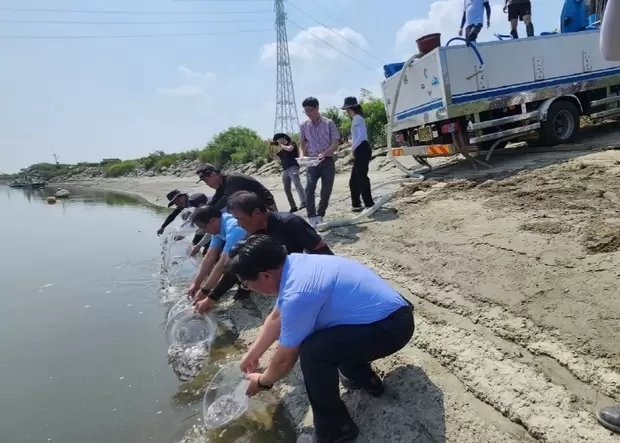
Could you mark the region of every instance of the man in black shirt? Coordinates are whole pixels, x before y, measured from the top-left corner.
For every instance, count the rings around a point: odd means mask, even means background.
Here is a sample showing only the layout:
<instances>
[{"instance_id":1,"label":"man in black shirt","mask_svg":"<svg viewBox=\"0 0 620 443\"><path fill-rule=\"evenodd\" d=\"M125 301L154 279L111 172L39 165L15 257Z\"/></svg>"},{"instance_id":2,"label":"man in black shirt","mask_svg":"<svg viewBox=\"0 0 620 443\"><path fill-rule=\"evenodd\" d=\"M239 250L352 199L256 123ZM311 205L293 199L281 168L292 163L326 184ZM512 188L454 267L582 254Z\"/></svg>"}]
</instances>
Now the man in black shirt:
<instances>
[{"instance_id":1,"label":"man in black shirt","mask_svg":"<svg viewBox=\"0 0 620 443\"><path fill-rule=\"evenodd\" d=\"M317 232L302 218L294 214L289 213L268 211L261 198L252 192L240 191L229 197L227 208L230 214L237 219L238 225L250 234L264 233L269 235L285 246L288 253L301 253L306 252L312 254L334 255L331 250ZM203 304L199 308L202 314L208 312L222 296L232 288L235 283L239 283L236 275L227 272L223 275L214 289L210 291L204 291L204 295L211 301ZM238 300L246 298L248 291L244 289L243 298L239 292L234 296Z\"/></svg>"},{"instance_id":2,"label":"man in black shirt","mask_svg":"<svg viewBox=\"0 0 620 443\"><path fill-rule=\"evenodd\" d=\"M230 173L224 174L217 168L210 164L204 164L195 171L199 178L198 182L202 181L210 187L216 190L216 191L208 205L214 206L221 210L226 208L228 198L233 194L238 191L244 190L256 193L264 202L267 207L277 210L277 208L274 197L270 191L263 185L255 179L247 175L236 173Z\"/></svg>"},{"instance_id":3,"label":"man in black shirt","mask_svg":"<svg viewBox=\"0 0 620 443\"><path fill-rule=\"evenodd\" d=\"M269 211L257 195L246 191L240 191L230 197L228 203L228 212L237 219L239 226L246 230L248 234L263 233L272 237L286 247L288 253L302 253L334 255L333 253L318 233L301 217L290 213Z\"/></svg>"},{"instance_id":4,"label":"man in black shirt","mask_svg":"<svg viewBox=\"0 0 620 443\"><path fill-rule=\"evenodd\" d=\"M279 133L274 135L270 148L273 147L270 151L271 158L279 157L283 170L282 175L284 191L290 206L290 212L293 213L306 207L306 202L305 191L300 179L299 170L299 165L296 160L299 156L299 151L295 142L286 134ZM291 183L293 183L298 193L300 201L299 209L292 194Z\"/></svg>"}]
</instances>

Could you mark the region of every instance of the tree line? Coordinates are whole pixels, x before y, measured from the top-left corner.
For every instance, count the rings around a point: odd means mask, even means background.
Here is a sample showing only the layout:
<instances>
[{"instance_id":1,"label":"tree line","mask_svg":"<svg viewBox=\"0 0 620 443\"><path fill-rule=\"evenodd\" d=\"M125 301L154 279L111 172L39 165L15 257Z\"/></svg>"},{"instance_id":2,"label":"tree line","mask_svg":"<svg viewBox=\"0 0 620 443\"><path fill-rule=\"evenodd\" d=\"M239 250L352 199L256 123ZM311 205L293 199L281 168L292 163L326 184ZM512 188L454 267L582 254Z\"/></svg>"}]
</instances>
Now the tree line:
<instances>
[{"instance_id":1,"label":"tree line","mask_svg":"<svg viewBox=\"0 0 620 443\"><path fill-rule=\"evenodd\" d=\"M26 176L48 181L73 175L78 175L90 168L101 168L105 177L118 177L128 175L139 168L158 173L183 161L196 161L213 164L223 168L253 162L259 167L271 160L268 154L268 141L259 136L257 132L247 127L235 126L218 133L201 149L169 154L162 151L157 151L145 157L131 160L105 159L98 163L83 162L74 165L68 164L38 163L23 169L17 174L0 174L0 180L15 180ZM369 90L361 89L360 100L367 126L369 140L372 146L385 146L385 129L387 118L383 100L372 96ZM336 107L330 107L322 110L322 114L334 121L344 142L350 137L351 121L342 110ZM299 141L299 134L289 134L293 140Z\"/></svg>"}]
</instances>

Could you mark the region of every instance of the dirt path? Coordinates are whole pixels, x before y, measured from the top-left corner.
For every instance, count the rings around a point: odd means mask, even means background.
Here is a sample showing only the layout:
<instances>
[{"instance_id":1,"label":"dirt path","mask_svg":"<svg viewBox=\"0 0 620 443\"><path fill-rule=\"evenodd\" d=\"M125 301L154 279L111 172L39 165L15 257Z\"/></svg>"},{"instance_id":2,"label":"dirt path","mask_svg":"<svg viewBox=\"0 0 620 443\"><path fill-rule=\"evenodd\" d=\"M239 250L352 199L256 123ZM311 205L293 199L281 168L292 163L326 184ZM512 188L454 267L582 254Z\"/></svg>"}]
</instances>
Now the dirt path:
<instances>
[{"instance_id":1,"label":"dirt path","mask_svg":"<svg viewBox=\"0 0 620 443\"><path fill-rule=\"evenodd\" d=\"M473 171L462 163L437 171L436 179L407 186L369 222L351 227L333 229L324 236L337 253L352 257L374 268L416 305L416 334L408 347L396 355L376 363L376 368L385 378L388 393L378 400L359 393L343 395L361 429L360 443L446 443L550 442L555 443L620 442L620 437L609 433L597 424L593 413L598 407L620 401L620 292L617 285L620 270L620 151L591 152L595 148L619 143L620 133L606 132L567 151L519 156L497 156L494 170ZM236 324L242 343L251 343L264 316L271 308L271 300L256 296L244 306L225 301L219 310ZM98 184L107 188L135 192L153 201L172 186L192 190L193 177L172 180L168 178ZM278 386L287 410L302 428L310 422L302 380L298 370ZM347 175L338 176L329 218L348 217ZM375 184L399 177L397 171L376 162L371 178ZM275 189L280 189L277 177L262 180ZM282 193L276 193L279 204L286 208Z\"/></svg>"}]
</instances>

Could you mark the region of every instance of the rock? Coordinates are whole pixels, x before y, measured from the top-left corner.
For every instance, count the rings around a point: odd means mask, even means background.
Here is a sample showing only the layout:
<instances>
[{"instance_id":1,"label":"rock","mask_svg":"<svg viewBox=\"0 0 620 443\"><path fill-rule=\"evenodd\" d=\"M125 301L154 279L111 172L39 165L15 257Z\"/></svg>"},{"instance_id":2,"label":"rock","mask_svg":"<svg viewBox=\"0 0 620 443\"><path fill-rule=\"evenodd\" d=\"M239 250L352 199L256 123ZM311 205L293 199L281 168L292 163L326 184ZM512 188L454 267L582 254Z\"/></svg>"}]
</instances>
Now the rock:
<instances>
[{"instance_id":1,"label":"rock","mask_svg":"<svg viewBox=\"0 0 620 443\"><path fill-rule=\"evenodd\" d=\"M68 190L61 188L60 188L56 191L55 196L57 198L67 198L70 196L70 192Z\"/></svg>"}]
</instances>

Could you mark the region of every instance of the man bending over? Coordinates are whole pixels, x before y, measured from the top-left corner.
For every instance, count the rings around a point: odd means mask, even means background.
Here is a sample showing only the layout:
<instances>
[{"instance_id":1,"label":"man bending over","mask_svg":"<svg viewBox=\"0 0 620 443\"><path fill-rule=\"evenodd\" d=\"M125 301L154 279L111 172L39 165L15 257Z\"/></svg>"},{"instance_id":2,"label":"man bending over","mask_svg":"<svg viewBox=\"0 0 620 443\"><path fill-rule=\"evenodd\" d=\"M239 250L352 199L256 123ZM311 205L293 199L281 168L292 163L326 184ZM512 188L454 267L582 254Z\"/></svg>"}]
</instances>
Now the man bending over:
<instances>
[{"instance_id":1,"label":"man bending over","mask_svg":"<svg viewBox=\"0 0 620 443\"><path fill-rule=\"evenodd\" d=\"M354 441L359 432L340 396L338 371L345 377L344 384L349 389L362 389L375 396L379 396L385 391L382 381L372 368L370 362L390 355L402 349L410 340L414 331L413 307L385 281L366 266L345 257L295 253L288 255L284 247L268 235L252 235L231 250L229 269L249 288L264 295L277 297L275 308L266 319L257 339L239 364L250 382L246 395L252 396L263 390L267 390L289 373L299 358L307 393L314 416L315 441L319 443L342 443ZM260 358L277 339L279 344L264 373L256 373Z\"/></svg>"}]
</instances>

